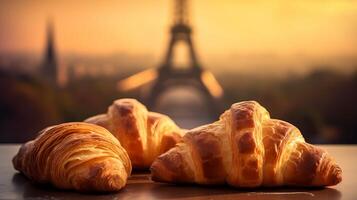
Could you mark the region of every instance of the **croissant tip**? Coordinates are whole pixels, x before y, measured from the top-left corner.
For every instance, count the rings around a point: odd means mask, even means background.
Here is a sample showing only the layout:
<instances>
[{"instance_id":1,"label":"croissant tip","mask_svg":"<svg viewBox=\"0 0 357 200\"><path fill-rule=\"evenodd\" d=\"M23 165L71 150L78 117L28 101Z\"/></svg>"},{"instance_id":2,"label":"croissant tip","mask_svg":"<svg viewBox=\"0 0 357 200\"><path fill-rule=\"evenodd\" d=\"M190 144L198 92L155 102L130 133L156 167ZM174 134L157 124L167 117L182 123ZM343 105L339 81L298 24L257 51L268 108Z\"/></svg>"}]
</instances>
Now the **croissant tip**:
<instances>
[{"instance_id":1,"label":"croissant tip","mask_svg":"<svg viewBox=\"0 0 357 200\"><path fill-rule=\"evenodd\" d=\"M165 167L165 165L160 159L156 159L153 163L150 168L151 174L151 180L158 182L170 182L168 181L172 180L170 176L169 170Z\"/></svg>"},{"instance_id":2,"label":"croissant tip","mask_svg":"<svg viewBox=\"0 0 357 200\"><path fill-rule=\"evenodd\" d=\"M151 175L151 179L154 181L159 181L161 180L160 175L161 174L157 172L160 171L156 168L158 168L157 164L158 165L157 161L158 163L157 159L156 161L154 161L150 168Z\"/></svg>"},{"instance_id":3,"label":"croissant tip","mask_svg":"<svg viewBox=\"0 0 357 200\"><path fill-rule=\"evenodd\" d=\"M340 167L336 166L336 167L331 174L330 178L331 177L330 181L331 179L331 184L334 185L336 185L342 181L342 171Z\"/></svg>"}]
</instances>

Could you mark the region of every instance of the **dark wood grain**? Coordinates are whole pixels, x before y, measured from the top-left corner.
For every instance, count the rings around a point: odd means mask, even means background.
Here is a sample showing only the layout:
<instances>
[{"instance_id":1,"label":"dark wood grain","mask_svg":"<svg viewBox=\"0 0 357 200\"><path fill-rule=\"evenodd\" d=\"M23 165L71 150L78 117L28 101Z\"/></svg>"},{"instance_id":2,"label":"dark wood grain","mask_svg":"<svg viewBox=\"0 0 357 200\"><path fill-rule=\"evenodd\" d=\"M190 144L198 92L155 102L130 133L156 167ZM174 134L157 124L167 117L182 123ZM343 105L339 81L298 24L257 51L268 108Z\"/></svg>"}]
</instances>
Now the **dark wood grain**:
<instances>
[{"instance_id":1,"label":"dark wood grain","mask_svg":"<svg viewBox=\"0 0 357 200\"><path fill-rule=\"evenodd\" d=\"M347 145L327 145L322 147L332 154L340 165L343 171L343 180L338 186L327 188L317 188L313 189L305 188L279 188L271 189L263 188L251 190L243 190L232 188L227 186L213 187L204 187L195 185L181 186L157 183L151 181L148 174L144 172L137 173L132 176L123 190L118 193L106 194L82 194L71 191L61 191L49 186L38 185L34 185L22 175L16 172L12 166L11 160L19 148L19 145L0 145L0 199L73 199L109 199L111 200L122 199L126 200L131 199L139 200L162 199L192 199L196 200L201 199L238 199L242 200L251 199L294 199L298 200L303 199L329 199L333 200L342 199L357 199L357 145L345 146Z\"/></svg>"}]
</instances>

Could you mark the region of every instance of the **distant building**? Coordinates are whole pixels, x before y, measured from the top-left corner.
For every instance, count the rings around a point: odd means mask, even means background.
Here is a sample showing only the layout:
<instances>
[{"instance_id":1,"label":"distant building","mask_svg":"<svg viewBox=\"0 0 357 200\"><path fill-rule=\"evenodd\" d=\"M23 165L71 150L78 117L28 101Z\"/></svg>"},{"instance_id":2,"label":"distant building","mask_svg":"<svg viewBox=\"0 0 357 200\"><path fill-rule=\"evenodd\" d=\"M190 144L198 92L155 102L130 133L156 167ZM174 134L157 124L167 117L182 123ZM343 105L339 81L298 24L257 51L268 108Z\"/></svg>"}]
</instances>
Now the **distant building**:
<instances>
[{"instance_id":1,"label":"distant building","mask_svg":"<svg viewBox=\"0 0 357 200\"><path fill-rule=\"evenodd\" d=\"M46 44L44 55L44 59L41 68L41 75L51 83L54 85L57 85L57 75L58 71L57 67L58 67L56 52L54 40L54 29L52 21L48 21L47 26L46 35L47 39Z\"/></svg>"}]
</instances>

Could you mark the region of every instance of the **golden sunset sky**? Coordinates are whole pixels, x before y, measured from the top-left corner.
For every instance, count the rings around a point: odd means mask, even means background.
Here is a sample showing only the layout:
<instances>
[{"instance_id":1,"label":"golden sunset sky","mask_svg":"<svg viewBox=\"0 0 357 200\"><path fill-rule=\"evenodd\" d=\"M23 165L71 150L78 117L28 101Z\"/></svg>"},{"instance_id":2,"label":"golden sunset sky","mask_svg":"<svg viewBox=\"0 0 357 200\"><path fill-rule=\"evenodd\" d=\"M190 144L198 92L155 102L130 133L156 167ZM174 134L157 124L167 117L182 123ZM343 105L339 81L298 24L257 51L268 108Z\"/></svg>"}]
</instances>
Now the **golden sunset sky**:
<instances>
[{"instance_id":1,"label":"golden sunset sky","mask_svg":"<svg viewBox=\"0 0 357 200\"><path fill-rule=\"evenodd\" d=\"M194 29L194 41L198 51L203 58L211 56L245 54L304 55L320 57L325 57L343 55L357 55L357 0L273 0L269 1L261 0L190 0L190 22ZM172 21L173 0L107 0L103 1L91 0L60 0L56 1L40 0L1 0L0 5L0 52L15 52L20 51L40 53L43 49L45 40L45 26L48 15L54 20L56 44L60 53L99 54L108 54L116 52L131 54L149 54L159 58L164 52L169 38L168 31Z\"/></svg>"}]
</instances>

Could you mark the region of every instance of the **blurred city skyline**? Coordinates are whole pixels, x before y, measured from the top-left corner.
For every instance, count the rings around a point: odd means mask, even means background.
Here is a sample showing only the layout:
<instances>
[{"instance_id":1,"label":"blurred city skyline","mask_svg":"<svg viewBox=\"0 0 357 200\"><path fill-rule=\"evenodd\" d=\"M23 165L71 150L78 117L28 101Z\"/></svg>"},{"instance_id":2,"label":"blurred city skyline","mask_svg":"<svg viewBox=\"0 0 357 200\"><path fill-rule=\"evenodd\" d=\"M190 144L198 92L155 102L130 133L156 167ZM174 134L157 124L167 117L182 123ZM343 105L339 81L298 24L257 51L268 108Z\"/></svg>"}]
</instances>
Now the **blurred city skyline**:
<instances>
[{"instance_id":1,"label":"blurred city skyline","mask_svg":"<svg viewBox=\"0 0 357 200\"><path fill-rule=\"evenodd\" d=\"M311 1L236 1L232 0L214 1L195 0L190 3L190 22L193 27L195 44L199 56L206 66L216 72L225 69L225 71L256 71L260 72L270 69L280 72L304 72L320 67L330 67L349 72L357 67L357 1L342 0L338 1L325 1L321 0ZM172 1L156 0L120 1L8 1L4 0L0 9L0 54L16 54L20 53L36 55L41 59L45 45L46 24L50 17L54 24L56 49L59 53L59 57L66 59L72 55L92 57L105 57L109 59L124 59L131 60L135 57L141 60L130 67L148 68L156 66L161 60L169 38L168 30L172 22ZM179 59L185 59L179 54Z\"/></svg>"},{"instance_id":2,"label":"blurred city skyline","mask_svg":"<svg viewBox=\"0 0 357 200\"><path fill-rule=\"evenodd\" d=\"M36 1L3 0L0 4L0 87L3 94L0 99L0 142L22 142L31 138L44 127L68 121L81 121L96 114L105 112L114 99L131 97L140 100L152 110L169 115L182 127L191 128L215 120L207 115L220 115L218 109L207 112L212 108L228 108L233 103L245 100L257 100L269 110L272 117L285 120L297 126L309 142L320 143L357 143L356 137L357 61L357 0L270 1L256 0L249 1L227 0L218 1L204 0L193 0L188 3L190 25L175 22L174 13L187 13L174 10L174 0L99 1L89 0ZM181 38L175 46L170 38ZM208 92L218 100L210 101ZM191 35L191 26L193 30L192 40L188 39ZM205 85L206 90L196 85ZM183 5L184 0L176 0ZM191 46L192 41L194 48L184 49Z\"/></svg>"}]
</instances>

